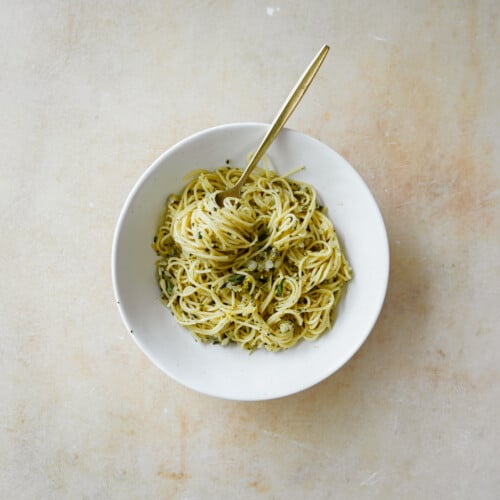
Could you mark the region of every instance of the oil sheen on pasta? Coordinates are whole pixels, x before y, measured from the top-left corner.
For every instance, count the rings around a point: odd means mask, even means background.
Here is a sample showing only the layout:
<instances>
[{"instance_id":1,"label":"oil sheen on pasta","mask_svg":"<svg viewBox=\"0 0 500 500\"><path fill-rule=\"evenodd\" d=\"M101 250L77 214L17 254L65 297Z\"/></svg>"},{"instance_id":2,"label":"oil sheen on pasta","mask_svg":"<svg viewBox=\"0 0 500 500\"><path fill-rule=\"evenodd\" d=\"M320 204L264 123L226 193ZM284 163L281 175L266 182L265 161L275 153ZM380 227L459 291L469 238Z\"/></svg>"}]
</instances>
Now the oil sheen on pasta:
<instances>
[{"instance_id":1,"label":"oil sheen on pasta","mask_svg":"<svg viewBox=\"0 0 500 500\"><path fill-rule=\"evenodd\" d=\"M216 204L215 193L235 185L242 171L236 168L221 167L212 172L200 170L191 173L191 180L180 195L171 195L167 201L165 214L152 246L160 257L156 264L157 276L164 304L170 308L178 323L185 326L198 340L226 345L233 342L248 350L262 348L273 351L291 348L301 339L314 340L332 326L335 308L344 286L351 278L351 269L340 247L333 225L317 202L315 190L307 184L290 180L267 170L258 170L245 185L240 199L227 198L220 209Z\"/></svg>"}]
</instances>

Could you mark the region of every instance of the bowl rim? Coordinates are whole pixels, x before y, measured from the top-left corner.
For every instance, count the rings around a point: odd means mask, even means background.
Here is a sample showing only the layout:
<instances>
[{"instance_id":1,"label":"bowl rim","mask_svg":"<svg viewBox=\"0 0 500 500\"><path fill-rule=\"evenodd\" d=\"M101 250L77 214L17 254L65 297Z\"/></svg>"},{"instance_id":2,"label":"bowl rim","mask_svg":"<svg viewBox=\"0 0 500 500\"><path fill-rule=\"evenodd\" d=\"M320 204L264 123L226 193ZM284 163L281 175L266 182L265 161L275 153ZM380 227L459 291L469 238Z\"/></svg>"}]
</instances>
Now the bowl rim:
<instances>
[{"instance_id":1,"label":"bowl rim","mask_svg":"<svg viewBox=\"0 0 500 500\"><path fill-rule=\"evenodd\" d=\"M135 182L128 194L120 210L113 235L111 254L111 274L113 291L116 304L123 322L133 340L147 358L151 362L165 374L183 386L202 394L225 400L240 401L262 401L276 399L293 395L313 387L325 380L345 366L359 350L373 330L380 316L386 298L390 274L390 250L387 229L379 206L373 194L361 175L349 162L329 145L306 133L292 128L284 127L283 129L286 133L299 134L327 148L351 167L353 173L366 188L367 193L376 209L375 215L378 221L384 237L383 260L382 265L384 269L383 277L384 282L375 307L376 314L374 314L366 328L366 332L353 347L350 355L345 357L339 365L328 369L317 377L280 394L258 395L254 397L231 397L222 395L216 391L202 390L191 383L184 381L157 360L154 356L150 356L149 351L137 335L133 333L121 300L117 277L117 260L118 242L125 218L136 195L146 181L164 160L173 153L198 137L216 131L227 129L262 127L269 127L269 124L262 122L233 122L213 126L203 129L191 134L170 146L148 166Z\"/></svg>"}]
</instances>

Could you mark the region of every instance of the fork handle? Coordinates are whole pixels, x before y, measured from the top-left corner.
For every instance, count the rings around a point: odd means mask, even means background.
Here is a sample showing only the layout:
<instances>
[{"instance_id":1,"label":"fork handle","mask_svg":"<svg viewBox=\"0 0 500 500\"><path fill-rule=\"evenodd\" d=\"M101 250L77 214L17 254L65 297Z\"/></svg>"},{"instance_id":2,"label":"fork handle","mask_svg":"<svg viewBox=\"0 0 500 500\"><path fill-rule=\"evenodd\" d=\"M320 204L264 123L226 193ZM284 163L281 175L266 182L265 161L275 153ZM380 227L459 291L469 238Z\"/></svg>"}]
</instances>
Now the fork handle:
<instances>
[{"instance_id":1,"label":"fork handle","mask_svg":"<svg viewBox=\"0 0 500 500\"><path fill-rule=\"evenodd\" d=\"M329 50L329 45L324 45L315 57L290 93L256 151L255 151L243 173L233 189L241 190L241 188L245 183L251 173L271 144L275 139L299 103L312 82L317 73Z\"/></svg>"}]
</instances>

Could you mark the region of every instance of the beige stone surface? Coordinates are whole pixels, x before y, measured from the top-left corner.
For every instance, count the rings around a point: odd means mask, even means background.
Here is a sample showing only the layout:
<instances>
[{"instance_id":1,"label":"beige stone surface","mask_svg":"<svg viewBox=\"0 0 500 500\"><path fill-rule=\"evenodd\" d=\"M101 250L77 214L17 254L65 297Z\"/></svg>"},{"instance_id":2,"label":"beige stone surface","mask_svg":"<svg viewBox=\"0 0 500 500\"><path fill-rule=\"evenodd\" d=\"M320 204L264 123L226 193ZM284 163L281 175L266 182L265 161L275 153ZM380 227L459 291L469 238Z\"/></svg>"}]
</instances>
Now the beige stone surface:
<instances>
[{"instance_id":1,"label":"beige stone surface","mask_svg":"<svg viewBox=\"0 0 500 500\"><path fill-rule=\"evenodd\" d=\"M302 2L158 1L154 2L32 1L0 3L1 216L0 362L0 498L24 499L204 499L208 498L319 499L406 498L494 499L500 496L499 424L500 174L500 4L496 1L317 1ZM287 398L261 403L239 403L213 399L190 391L164 376L137 348L123 326L114 302L110 274L110 252L114 227L124 199L145 168L170 145L203 128L232 121L269 121L312 55L326 42L333 46L328 59L289 125L319 138L345 156L365 179L379 202L390 236L391 276L386 303L376 327L358 354L338 373L308 391Z\"/></svg>"}]
</instances>

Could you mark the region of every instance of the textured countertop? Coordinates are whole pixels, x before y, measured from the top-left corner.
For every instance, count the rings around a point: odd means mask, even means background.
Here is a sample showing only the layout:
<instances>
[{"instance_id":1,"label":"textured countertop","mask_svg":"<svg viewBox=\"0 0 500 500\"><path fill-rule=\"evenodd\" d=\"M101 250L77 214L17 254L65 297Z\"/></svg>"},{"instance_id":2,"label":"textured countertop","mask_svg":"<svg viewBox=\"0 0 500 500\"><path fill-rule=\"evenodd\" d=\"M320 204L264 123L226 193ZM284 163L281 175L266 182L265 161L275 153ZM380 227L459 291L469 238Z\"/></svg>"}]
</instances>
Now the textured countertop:
<instances>
[{"instance_id":1,"label":"textured countertop","mask_svg":"<svg viewBox=\"0 0 500 500\"><path fill-rule=\"evenodd\" d=\"M500 495L500 437L498 422L500 402L500 58L500 4L496 1L341 1L335 2L230 2L226 1L102 2L1 2L0 9L1 210L0 365L0 497L20 499L174 499L239 498L314 499L406 498L495 499ZM380 205L390 237L391 275L386 302L376 328L356 356L340 371L312 389L284 399L258 403L229 402L199 395L167 378L140 352L122 325L112 294L109 256L114 227L125 197L145 168L166 149L192 132L231 121L269 121L306 65L324 42L333 48L312 87L288 125L316 137L342 154L366 180Z\"/></svg>"}]
</instances>

